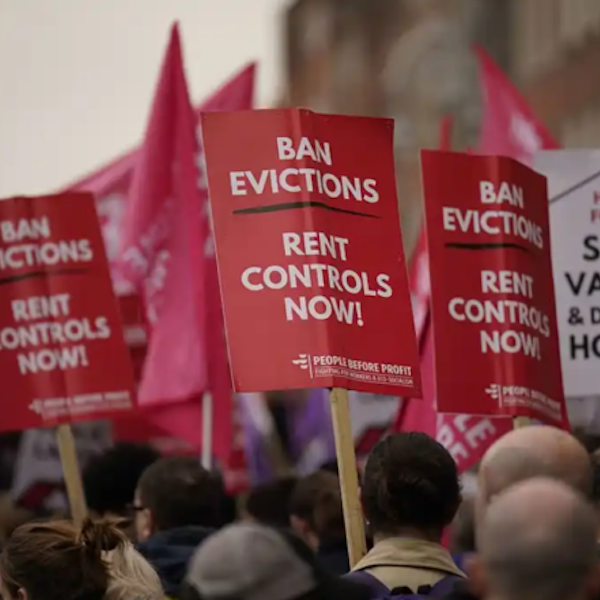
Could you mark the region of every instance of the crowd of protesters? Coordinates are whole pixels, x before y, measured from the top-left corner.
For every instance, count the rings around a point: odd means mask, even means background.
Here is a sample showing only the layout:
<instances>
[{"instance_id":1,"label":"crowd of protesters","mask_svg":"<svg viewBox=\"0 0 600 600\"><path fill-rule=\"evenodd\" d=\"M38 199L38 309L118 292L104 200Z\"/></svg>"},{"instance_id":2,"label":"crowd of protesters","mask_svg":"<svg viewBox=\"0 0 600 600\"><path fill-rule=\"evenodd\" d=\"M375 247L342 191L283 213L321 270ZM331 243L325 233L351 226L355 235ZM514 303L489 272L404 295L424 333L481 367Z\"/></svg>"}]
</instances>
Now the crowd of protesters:
<instances>
[{"instance_id":1,"label":"crowd of protesters","mask_svg":"<svg viewBox=\"0 0 600 600\"><path fill-rule=\"evenodd\" d=\"M303 477L282 479L251 491L239 507L225 492L220 476L204 469L195 458L163 458L147 447L131 445L117 446L90 462L83 476L91 517L79 528L69 521L46 518L25 522L7 535L0 559L0 584L3 600L290 600L367 600L429 597L447 600L597 600L600 590L600 571L598 563L599 503L599 457L567 432L544 426L517 428L490 447L479 467L475 496L463 498L457 466L445 448L423 433L402 433L385 438L374 447L361 474L361 496L369 542L368 554L350 569L347 553L340 486L336 469L326 468Z\"/></svg>"}]
</instances>

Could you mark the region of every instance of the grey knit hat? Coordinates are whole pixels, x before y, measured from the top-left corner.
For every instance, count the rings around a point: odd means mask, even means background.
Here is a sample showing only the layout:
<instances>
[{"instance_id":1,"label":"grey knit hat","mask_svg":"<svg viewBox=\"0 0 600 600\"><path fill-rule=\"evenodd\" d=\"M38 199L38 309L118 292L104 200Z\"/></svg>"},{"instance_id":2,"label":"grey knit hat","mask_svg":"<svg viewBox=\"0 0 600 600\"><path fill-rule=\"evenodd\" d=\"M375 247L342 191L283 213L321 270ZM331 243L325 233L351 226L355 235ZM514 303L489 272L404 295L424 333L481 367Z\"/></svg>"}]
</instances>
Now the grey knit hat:
<instances>
[{"instance_id":1,"label":"grey knit hat","mask_svg":"<svg viewBox=\"0 0 600 600\"><path fill-rule=\"evenodd\" d=\"M284 537L276 530L256 523L235 523L214 534L201 545L191 560L185 581L198 592L204 600L217 600L229 598L235 598L239 600L292 600L317 588L319 584L310 564L304 562Z\"/></svg>"}]
</instances>

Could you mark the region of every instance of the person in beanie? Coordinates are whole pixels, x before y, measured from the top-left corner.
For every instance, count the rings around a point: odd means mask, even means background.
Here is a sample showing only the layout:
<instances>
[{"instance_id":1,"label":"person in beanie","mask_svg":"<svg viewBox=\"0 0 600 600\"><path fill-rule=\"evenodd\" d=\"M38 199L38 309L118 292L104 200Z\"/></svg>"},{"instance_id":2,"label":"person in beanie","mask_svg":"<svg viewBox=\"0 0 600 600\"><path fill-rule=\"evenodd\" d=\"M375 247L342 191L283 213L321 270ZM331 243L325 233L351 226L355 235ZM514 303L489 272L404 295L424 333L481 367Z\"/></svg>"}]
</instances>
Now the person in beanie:
<instances>
[{"instance_id":1,"label":"person in beanie","mask_svg":"<svg viewBox=\"0 0 600 600\"><path fill-rule=\"evenodd\" d=\"M258 523L242 522L229 526L214 534L198 549L191 562L181 593L181 600L284 600L369 600L369 590L361 585L329 574L319 565L311 549L299 538L289 531L276 529Z\"/></svg>"},{"instance_id":2,"label":"person in beanie","mask_svg":"<svg viewBox=\"0 0 600 600\"><path fill-rule=\"evenodd\" d=\"M209 537L221 523L220 509L223 492L221 478L202 467L195 457L170 457L161 459L146 469L139 480L134 500L135 524L139 551L157 571L166 594L169 598L177 598L189 561L197 547Z\"/></svg>"}]
</instances>

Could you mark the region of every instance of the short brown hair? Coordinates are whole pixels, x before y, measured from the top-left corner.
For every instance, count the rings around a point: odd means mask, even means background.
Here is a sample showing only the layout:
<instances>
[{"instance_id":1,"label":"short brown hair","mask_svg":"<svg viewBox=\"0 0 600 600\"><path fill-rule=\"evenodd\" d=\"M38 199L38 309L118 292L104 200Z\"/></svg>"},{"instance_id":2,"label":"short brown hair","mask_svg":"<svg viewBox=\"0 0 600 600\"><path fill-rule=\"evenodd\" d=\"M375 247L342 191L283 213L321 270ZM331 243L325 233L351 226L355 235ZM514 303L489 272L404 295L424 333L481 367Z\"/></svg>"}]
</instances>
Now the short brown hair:
<instances>
[{"instance_id":1,"label":"short brown hair","mask_svg":"<svg viewBox=\"0 0 600 600\"><path fill-rule=\"evenodd\" d=\"M127 538L113 523L106 521L95 522L88 519L80 530L68 521L32 522L18 527L7 543L0 557L0 577L10 596L17 597L19 588L25 589L29 600L102 600L107 590L109 581L109 571L101 552L111 551L127 543Z\"/></svg>"},{"instance_id":2,"label":"short brown hair","mask_svg":"<svg viewBox=\"0 0 600 600\"><path fill-rule=\"evenodd\" d=\"M165 457L155 462L145 469L139 480L137 488L141 504L151 512L156 530L162 530L193 525L208 527L218 527L220 523L220 504L224 494L222 483L218 476L202 467L195 457Z\"/></svg>"},{"instance_id":3,"label":"short brown hair","mask_svg":"<svg viewBox=\"0 0 600 600\"><path fill-rule=\"evenodd\" d=\"M342 500L339 478L336 474L324 470L320 470L306 476L299 480L291 496L289 507L290 515L304 520L320 540L333 540L344 539L345 535Z\"/></svg>"}]
</instances>

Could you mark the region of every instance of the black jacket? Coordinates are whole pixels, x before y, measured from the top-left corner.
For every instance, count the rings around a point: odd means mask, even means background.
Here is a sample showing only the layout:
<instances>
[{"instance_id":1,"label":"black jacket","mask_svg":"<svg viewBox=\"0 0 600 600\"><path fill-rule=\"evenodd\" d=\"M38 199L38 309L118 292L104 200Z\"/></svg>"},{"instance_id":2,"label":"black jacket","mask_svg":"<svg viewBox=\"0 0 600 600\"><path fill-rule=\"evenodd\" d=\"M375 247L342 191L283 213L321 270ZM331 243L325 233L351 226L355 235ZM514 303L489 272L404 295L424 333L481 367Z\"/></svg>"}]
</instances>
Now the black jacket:
<instances>
[{"instance_id":1,"label":"black jacket","mask_svg":"<svg viewBox=\"0 0 600 600\"><path fill-rule=\"evenodd\" d=\"M165 530L157 533L148 540L139 544L136 548L156 570L161 580L166 595L176 600L179 596L179 591L187 570L188 563L198 546L206 540L215 530L196 526L190 526Z\"/></svg>"},{"instance_id":2,"label":"black jacket","mask_svg":"<svg viewBox=\"0 0 600 600\"><path fill-rule=\"evenodd\" d=\"M323 540L320 545L317 552L317 557L319 562L328 573L339 576L346 574L350 571L347 546L345 540L335 540L327 541Z\"/></svg>"}]
</instances>

